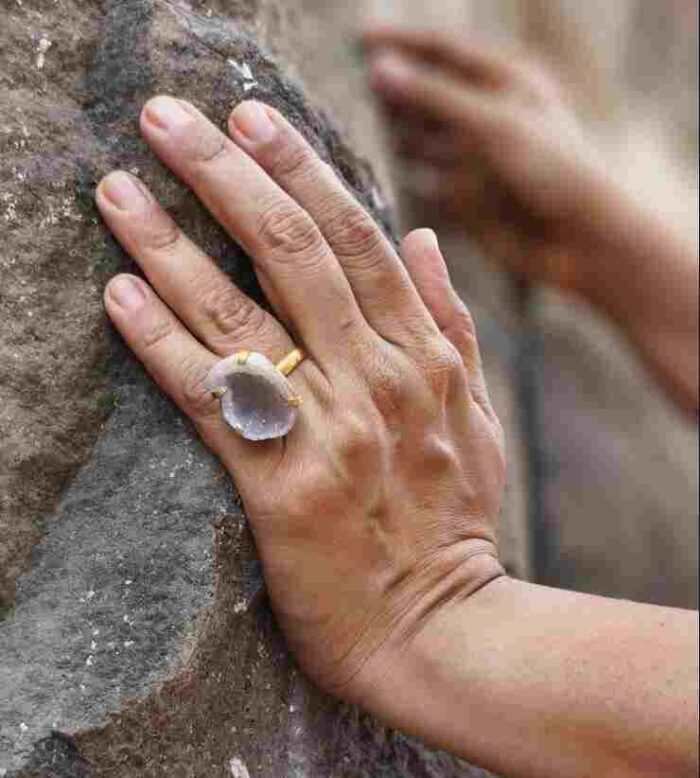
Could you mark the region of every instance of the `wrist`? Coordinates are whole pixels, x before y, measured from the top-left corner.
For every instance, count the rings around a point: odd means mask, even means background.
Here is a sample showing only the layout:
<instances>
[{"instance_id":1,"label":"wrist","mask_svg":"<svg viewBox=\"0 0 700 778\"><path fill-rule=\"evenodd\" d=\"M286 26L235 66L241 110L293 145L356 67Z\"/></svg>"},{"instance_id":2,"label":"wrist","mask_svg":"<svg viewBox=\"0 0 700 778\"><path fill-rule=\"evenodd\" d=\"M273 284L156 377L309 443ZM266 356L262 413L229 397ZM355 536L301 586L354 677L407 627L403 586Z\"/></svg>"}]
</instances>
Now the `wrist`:
<instances>
[{"instance_id":1,"label":"wrist","mask_svg":"<svg viewBox=\"0 0 700 778\"><path fill-rule=\"evenodd\" d=\"M468 550L459 549L462 560L456 567L449 557L436 560L426 573L424 583L411 594L411 608L406 608L382 644L371 656L351 681L343 687L331 691L391 721L402 728L415 731L411 723L412 709L403 705L403 693L420 694L419 688L411 689L416 668L431 665L434 658L440 654L439 643L446 636L469 627L469 614L473 612L476 620L482 619L486 610L496 618L500 593L510 581L496 555L495 547L487 541L467 541ZM431 670L436 673L441 672L439 660Z\"/></svg>"}]
</instances>

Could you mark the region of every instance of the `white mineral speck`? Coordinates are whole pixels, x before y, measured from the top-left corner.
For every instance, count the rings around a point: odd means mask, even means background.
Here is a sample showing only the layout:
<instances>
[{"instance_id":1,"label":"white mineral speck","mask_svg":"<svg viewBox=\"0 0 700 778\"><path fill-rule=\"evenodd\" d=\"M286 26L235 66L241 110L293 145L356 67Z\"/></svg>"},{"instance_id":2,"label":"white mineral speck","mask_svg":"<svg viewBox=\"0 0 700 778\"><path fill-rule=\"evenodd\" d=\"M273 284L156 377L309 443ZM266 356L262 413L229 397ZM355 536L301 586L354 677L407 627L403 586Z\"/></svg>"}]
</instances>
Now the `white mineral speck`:
<instances>
[{"instance_id":1,"label":"white mineral speck","mask_svg":"<svg viewBox=\"0 0 700 778\"><path fill-rule=\"evenodd\" d=\"M39 69L43 69L45 62L45 55L48 50L52 45L52 43L49 39L42 35L37 45L37 49L36 66Z\"/></svg>"},{"instance_id":2,"label":"white mineral speck","mask_svg":"<svg viewBox=\"0 0 700 778\"><path fill-rule=\"evenodd\" d=\"M371 198L374 206L380 210L384 208L385 204L376 186L371 189Z\"/></svg>"},{"instance_id":3,"label":"white mineral speck","mask_svg":"<svg viewBox=\"0 0 700 778\"><path fill-rule=\"evenodd\" d=\"M250 778L249 772L244 762L239 757L235 757L229 760L229 769L233 778Z\"/></svg>"},{"instance_id":4,"label":"white mineral speck","mask_svg":"<svg viewBox=\"0 0 700 778\"><path fill-rule=\"evenodd\" d=\"M246 94L251 89L257 86L257 82L248 63L239 63L234 60L230 59L226 61L230 66L236 70L243 80L243 89Z\"/></svg>"},{"instance_id":5,"label":"white mineral speck","mask_svg":"<svg viewBox=\"0 0 700 778\"><path fill-rule=\"evenodd\" d=\"M85 665L87 666L91 666L94 664L94 660L92 655L89 655L86 660Z\"/></svg>"},{"instance_id":6,"label":"white mineral speck","mask_svg":"<svg viewBox=\"0 0 700 778\"><path fill-rule=\"evenodd\" d=\"M23 733L27 732L29 728L27 724L25 722L21 722L19 726L20 731Z\"/></svg>"}]
</instances>

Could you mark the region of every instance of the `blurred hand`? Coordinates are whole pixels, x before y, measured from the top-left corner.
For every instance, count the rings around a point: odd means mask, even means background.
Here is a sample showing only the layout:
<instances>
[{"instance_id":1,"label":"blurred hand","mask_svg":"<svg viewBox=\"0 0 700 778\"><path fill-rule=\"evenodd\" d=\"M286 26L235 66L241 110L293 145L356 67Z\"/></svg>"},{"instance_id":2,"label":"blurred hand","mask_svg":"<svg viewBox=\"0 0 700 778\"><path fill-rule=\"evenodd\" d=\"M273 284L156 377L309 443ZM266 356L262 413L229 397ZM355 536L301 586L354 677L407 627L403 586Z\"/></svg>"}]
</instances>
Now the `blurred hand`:
<instances>
[{"instance_id":1,"label":"blurred hand","mask_svg":"<svg viewBox=\"0 0 700 778\"><path fill-rule=\"evenodd\" d=\"M109 316L156 381L190 417L209 446L233 475L254 532L274 610L300 663L318 683L348 697L359 696L365 670L378 661L383 664L445 604L465 598L503 573L497 560L495 527L504 475L503 435L487 397L472 320L453 290L433 232L418 230L404 240L401 259L374 222L296 131L274 110L254 101L241 104L231 114L227 137L190 104L166 96L150 100L141 114L141 132L156 154L191 187L231 236L246 249L277 314L277 319L248 299L174 223L139 180L119 170L101 181L95 197L107 224L140 265L149 283L135 276L119 275L106 286L105 303ZM297 343L309 356L289 377L303 401L298 421L285 439L255 443L238 438L222 419L218 402L206 389L206 377L216 360L249 348L278 361Z\"/></svg>"},{"instance_id":2,"label":"blurred hand","mask_svg":"<svg viewBox=\"0 0 700 778\"><path fill-rule=\"evenodd\" d=\"M372 84L386 107L391 123L390 133L400 152L413 163L405 169L422 183L422 193L439 211L440 217L450 216L463 224L488 253L503 262L514 273L576 292L621 326L662 385L682 408L698 414L698 250L668 228L662 211L632 197L617 185L582 135L556 84L538 67L525 60L431 31L412 31L379 24L365 32Z\"/></svg>"},{"instance_id":3,"label":"blurred hand","mask_svg":"<svg viewBox=\"0 0 700 778\"><path fill-rule=\"evenodd\" d=\"M415 31L379 24L367 29L364 39L369 59L372 86L385 106L390 122L390 135L399 153L412 163L406 174L415 188L441 214L463 224L490 254L503 261L516 273L533 275L566 287L574 282L571 242L580 231L586 218L583 200L591 178L599 175L599 167L556 83L538 66L519 57L476 45L468 39L430 31Z\"/></svg>"}]
</instances>

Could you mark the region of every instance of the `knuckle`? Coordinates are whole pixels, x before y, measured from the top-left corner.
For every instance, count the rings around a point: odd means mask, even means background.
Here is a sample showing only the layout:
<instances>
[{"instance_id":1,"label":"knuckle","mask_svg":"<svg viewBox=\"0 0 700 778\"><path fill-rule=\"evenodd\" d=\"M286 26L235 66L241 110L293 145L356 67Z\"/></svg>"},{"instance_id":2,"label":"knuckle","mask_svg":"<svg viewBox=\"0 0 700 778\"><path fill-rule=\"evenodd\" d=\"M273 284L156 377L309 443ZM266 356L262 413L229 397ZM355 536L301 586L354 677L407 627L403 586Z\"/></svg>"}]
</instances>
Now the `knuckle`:
<instances>
[{"instance_id":1,"label":"knuckle","mask_svg":"<svg viewBox=\"0 0 700 778\"><path fill-rule=\"evenodd\" d=\"M249 298L227 283L218 283L200 293L198 307L202 316L214 327L215 335L227 340L240 340L258 332L262 329L265 316L264 311Z\"/></svg>"},{"instance_id":2,"label":"knuckle","mask_svg":"<svg viewBox=\"0 0 700 778\"><path fill-rule=\"evenodd\" d=\"M314 170L319 161L318 157L311 147L293 138L287 133L283 133L279 142L272 155L272 160L270 166L270 173L274 179L295 179L306 176Z\"/></svg>"},{"instance_id":3,"label":"knuckle","mask_svg":"<svg viewBox=\"0 0 700 778\"><path fill-rule=\"evenodd\" d=\"M494 413L492 416L493 433L497 444L496 449L496 460L497 472L499 480L502 484L506 480L507 470L507 463L505 450L506 446L505 441L505 430L498 416Z\"/></svg>"},{"instance_id":4,"label":"knuckle","mask_svg":"<svg viewBox=\"0 0 700 778\"><path fill-rule=\"evenodd\" d=\"M179 158L195 166L199 163L207 163L228 152L232 146L232 142L206 118L198 114L193 107L189 106L186 110L189 115L188 119L180 126L170 133L171 140L175 147Z\"/></svg>"},{"instance_id":5,"label":"knuckle","mask_svg":"<svg viewBox=\"0 0 700 778\"><path fill-rule=\"evenodd\" d=\"M460 457L454 443L439 433L433 433L425 436L421 444L421 458L424 464L426 474L435 474L454 473L460 470Z\"/></svg>"},{"instance_id":6,"label":"knuckle","mask_svg":"<svg viewBox=\"0 0 700 778\"><path fill-rule=\"evenodd\" d=\"M163 252L168 252L174 249L178 244L181 236L181 232L173 220L166 214L162 211L158 210L147 223L146 232L144 242L147 249Z\"/></svg>"},{"instance_id":7,"label":"knuckle","mask_svg":"<svg viewBox=\"0 0 700 778\"><path fill-rule=\"evenodd\" d=\"M464 306L460 306L449 328L453 332L459 332L462 338L475 346L477 342L477 338L476 327L472 316Z\"/></svg>"},{"instance_id":8,"label":"knuckle","mask_svg":"<svg viewBox=\"0 0 700 778\"><path fill-rule=\"evenodd\" d=\"M152 322L142 335L141 339L141 343L144 350L150 350L171 335L173 331L173 324L167 318L159 317Z\"/></svg>"},{"instance_id":9,"label":"knuckle","mask_svg":"<svg viewBox=\"0 0 700 778\"><path fill-rule=\"evenodd\" d=\"M188 131L181 143L181 153L192 162L205 164L213 161L229 153L230 148L228 139L212 125L205 121L195 120L188 124Z\"/></svg>"},{"instance_id":10,"label":"knuckle","mask_svg":"<svg viewBox=\"0 0 700 778\"><path fill-rule=\"evenodd\" d=\"M207 387L206 380L210 369L208 365L196 360L188 360L181 366L181 392L183 401L190 414L195 417L204 417L213 414L217 408L217 402Z\"/></svg>"},{"instance_id":11,"label":"knuckle","mask_svg":"<svg viewBox=\"0 0 700 778\"><path fill-rule=\"evenodd\" d=\"M443 330L443 334L449 343L455 347L461 359L469 369L480 362L479 346L475 322L469 311L464 305L460 305L455 315L449 323Z\"/></svg>"},{"instance_id":12,"label":"knuckle","mask_svg":"<svg viewBox=\"0 0 700 778\"><path fill-rule=\"evenodd\" d=\"M381 447L379 429L377 425L366 415L351 412L345 413L336 433L336 442L335 449L341 461L349 468L362 464L363 468L369 463L375 462L379 451Z\"/></svg>"},{"instance_id":13,"label":"knuckle","mask_svg":"<svg viewBox=\"0 0 700 778\"><path fill-rule=\"evenodd\" d=\"M275 203L265 209L260 217L258 228L258 238L264 248L274 253L279 252L295 256L307 254L312 255L318 255L324 242L317 225L303 209L291 200L284 200Z\"/></svg>"},{"instance_id":14,"label":"knuckle","mask_svg":"<svg viewBox=\"0 0 700 778\"><path fill-rule=\"evenodd\" d=\"M443 337L440 343L434 346L426 348L424 352L426 356L423 366L424 377L433 393L441 397L449 394L456 385L462 385L466 379L464 363L461 354L453 344Z\"/></svg>"},{"instance_id":15,"label":"knuckle","mask_svg":"<svg viewBox=\"0 0 700 778\"><path fill-rule=\"evenodd\" d=\"M302 471L298 475L293 489L282 491L272 496L270 509L273 514L284 517L285 522L297 527L307 524L310 517L318 516L332 509L338 498L338 493L332 471L325 463L307 463Z\"/></svg>"},{"instance_id":16,"label":"knuckle","mask_svg":"<svg viewBox=\"0 0 700 778\"><path fill-rule=\"evenodd\" d=\"M229 153L229 147L226 138L217 132L215 138L212 134L206 141L203 140L199 149L199 155L196 160L199 162L208 163Z\"/></svg>"},{"instance_id":17,"label":"knuckle","mask_svg":"<svg viewBox=\"0 0 700 778\"><path fill-rule=\"evenodd\" d=\"M337 213L331 217L325 229L330 244L339 258L354 259L365 265L370 265L375 256L378 260L384 239L378 227L372 218L360 206L343 204L339 208Z\"/></svg>"},{"instance_id":18,"label":"knuckle","mask_svg":"<svg viewBox=\"0 0 700 778\"><path fill-rule=\"evenodd\" d=\"M409 406L414 396L416 385L414 378L411 374L410 362L407 367L398 362L389 355L381 355L366 367L369 390L376 408L384 419L391 419L401 414L402 410Z\"/></svg>"}]
</instances>

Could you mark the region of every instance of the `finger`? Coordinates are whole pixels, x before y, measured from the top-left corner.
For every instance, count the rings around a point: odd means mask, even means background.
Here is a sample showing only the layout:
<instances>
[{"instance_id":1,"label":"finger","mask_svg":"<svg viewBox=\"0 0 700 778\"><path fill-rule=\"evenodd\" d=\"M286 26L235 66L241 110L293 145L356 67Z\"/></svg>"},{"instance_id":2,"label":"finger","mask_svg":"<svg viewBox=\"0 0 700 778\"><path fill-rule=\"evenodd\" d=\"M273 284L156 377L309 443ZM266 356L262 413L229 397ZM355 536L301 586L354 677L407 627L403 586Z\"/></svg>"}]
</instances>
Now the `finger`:
<instances>
[{"instance_id":1,"label":"finger","mask_svg":"<svg viewBox=\"0 0 700 778\"><path fill-rule=\"evenodd\" d=\"M453 123L467 123L471 132L479 138L488 139L503 117L500 102L488 94L471 89L462 81L450 74L395 52L384 51L374 56L370 64L370 77L372 86L382 98L392 104L404 106L414 111L420 110L432 118Z\"/></svg>"},{"instance_id":2,"label":"finger","mask_svg":"<svg viewBox=\"0 0 700 778\"><path fill-rule=\"evenodd\" d=\"M108 315L127 343L155 381L196 425L206 443L228 466L235 467L247 451L250 456L259 458L270 450L247 446L231 432L221 417L219 403L206 388L205 380L217 358L205 348L191 335L144 281L134 276L123 274L112 279L106 287L104 301Z\"/></svg>"},{"instance_id":3,"label":"finger","mask_svg":"<svg viewBox=\"0 0 700 778\"><path fill-rule=\"evenodd\" d=\"M417 229L408 234L402 242L401 251L403 259L416 287L442 333L455 347L461 355L469 375L470 387L474 399L485 408L490 407L489 397L483 372L474 323L468 310L453 288L445 261L440 250L437 238L431 229Z\"/></svg>"},{"instance_id":4,"label":"finger","mask_svg":"<svg viewBox=\"0 0 700 778\"><path fill-rule=\"evenodd\" d=\"M440 31L399 27L386 23L378 22L367 26L363 34L363 42L370 53L386 48L398 49L406 54L452 71L461 77L480 82L482 86L501 86L519 79L519 67L513 64L514 60L512 53L503 52L492 46L485 46L466 39L462 36Z\"/></svg>"},{"instance_id":5,"label":"finger","mask_svg":"<svg viewBox=\"0 0 700 778\"><path fill-rule=\"evenodd\" d=\"M276 361L291 350L293 344L281 325L273 317L237 288L209 257L190 240L159 205L143 183L133 176L122 171L115 171L101 181L96 192L97 204L108 226L128 253L136 260L159 295L192 332L213 351L222 356L246 349L259 351Z\"/></svg>"},{"instance_id":6,"label":"finger","mask_svg":"<svg viewBox=\"0 0 700 778\"><path fill-rule=\"evenodd\" d=\"M323 162L310 145L276 110L259 102L249 101L240 104L230 115L229 130L232 138L313 218L343 268L366 320L380 334L395 343L422 341L427 330L433 330L431 321L398 255L376 222L349 192L329 166Z\"/></svg>"},{"instance_id":7,"label":"finger","mask_svg":"<svg viewBox=\"0 0 700 778\"><path fill-rule=\"evenodd\" d=\"M396 153L409 160L428 164L441 170L448 170L453 171L457 164L463 163L463 156L469 153L466 149L456 147L453 134L444 130L436 132L424 129L419 122L413 124L403 121L399 118L392 128L392 140Z\"/></svg>"},{"instance_id":8,"label":"finger","mask_svg":"<svg viewBox=\"0 0 700 778\"><path fill-rule=\"evenodd\" d=\"M336 360L350 338L359 339L369 331L343 272L312 218L291 198L247 155L191 105L162 95L148 102L141 114L141 130L150 146L196 193L201 200L235 240L242 245L253 259L256 270L263 282L274 290L272 301L280 300L305 345L319 362Z\"/></svg>"}]
</instances>

